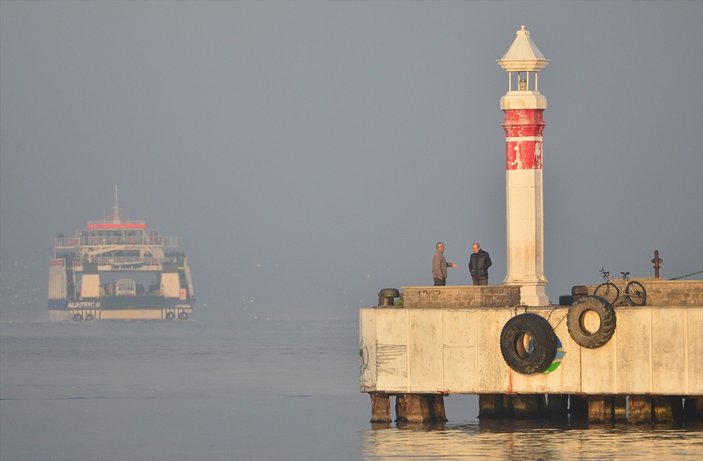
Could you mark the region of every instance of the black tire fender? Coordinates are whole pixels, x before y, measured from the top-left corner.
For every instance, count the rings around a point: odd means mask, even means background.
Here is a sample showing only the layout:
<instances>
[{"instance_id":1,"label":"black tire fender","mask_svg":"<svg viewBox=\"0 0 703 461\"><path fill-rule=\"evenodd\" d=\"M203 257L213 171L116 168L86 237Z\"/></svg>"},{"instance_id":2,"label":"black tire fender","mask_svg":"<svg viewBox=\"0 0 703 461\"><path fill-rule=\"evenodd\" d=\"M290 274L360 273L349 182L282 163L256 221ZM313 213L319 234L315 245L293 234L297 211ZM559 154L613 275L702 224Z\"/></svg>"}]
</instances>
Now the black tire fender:
<instances>
[{"instance_id":1,"label":"black tire fender","mask_svg":"<svg viewBox=\"0 0 703 461\"><path fill-rule=\"evenodd\" d=\"M172 312L167 312L165 315L165 317L167 320L171 320L175 319L175 314Z\"/></svg>"},{"instance_id":2,"label":"black tire fender","mask_svg":"<svg viewBox=\"0 0 703 461\"><path fill-rule=\"evenodd\" d=\"M180 311L178 315L178 319L182 320L186 320L188 317L188 313L184 311Z\"/></svg>"},{"instance_id":3,"label":"black tire fender","mask_svg":"<svg viewBox=\"0 0 703 461\"><path fill-rule=\"evenodd\" d=\"M567 314L567 329L572 339L579 345L583 347L592 349L600 347L607 343L614 334L616 327L616 314L612 305L603 298L595 296L585 296L574 301Z\"/></svg>"},{"instance_id":4,"label":"black tire fender","mask_svg":"<svg viewBox=\"0 0 703 461\"><path fill-rule=\"evenodd\" d=\"M557 351L557 345L558 341L553 329L547 320L537 314L525 313L516 316L507 321L501 332L500 341L501 353L507 365L516 372L523 374L535 374L543 371L554 361Z\"/></svg>"}]
</instances>

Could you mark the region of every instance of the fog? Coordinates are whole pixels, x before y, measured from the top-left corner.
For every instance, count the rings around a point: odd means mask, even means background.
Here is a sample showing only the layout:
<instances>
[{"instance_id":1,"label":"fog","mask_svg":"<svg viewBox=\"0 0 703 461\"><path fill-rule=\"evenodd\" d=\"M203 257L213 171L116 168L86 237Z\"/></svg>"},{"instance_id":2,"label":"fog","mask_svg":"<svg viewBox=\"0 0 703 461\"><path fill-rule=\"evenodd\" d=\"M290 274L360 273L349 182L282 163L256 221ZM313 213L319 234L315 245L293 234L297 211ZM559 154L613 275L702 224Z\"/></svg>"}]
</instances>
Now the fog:
<instances>
[{"instance_id":1,"label":"fog","mask_svg":"<svg viewBox=\"0 0 703 461\"><path fill-rule=\"evenodd\" d=\"M239 318L353 318L361 306L375 305L380 288L432 284L431 260L436 240L446 242L446 257L460 266L449 273L448 285L469 284L467 265L472 241L479 241L493 259L489 283L502 283L506 269L504 137L499 99L507 90L507 76L497 64L523 23L550 63L540 74L540 91L548 98L544 142L545 271L552 303L576 284L598 282L600 268L651 278L653 250L660 250L663 278L703 271L703 2L628 2L24 2L3 0L0 4L0 315L4 319L46 319L48 264L56 234L72 235L89 220L102 219L111 213L114 184L119 186L122 214L178 237L190 260L201 316Z\"/></svg>"}]
</instances>

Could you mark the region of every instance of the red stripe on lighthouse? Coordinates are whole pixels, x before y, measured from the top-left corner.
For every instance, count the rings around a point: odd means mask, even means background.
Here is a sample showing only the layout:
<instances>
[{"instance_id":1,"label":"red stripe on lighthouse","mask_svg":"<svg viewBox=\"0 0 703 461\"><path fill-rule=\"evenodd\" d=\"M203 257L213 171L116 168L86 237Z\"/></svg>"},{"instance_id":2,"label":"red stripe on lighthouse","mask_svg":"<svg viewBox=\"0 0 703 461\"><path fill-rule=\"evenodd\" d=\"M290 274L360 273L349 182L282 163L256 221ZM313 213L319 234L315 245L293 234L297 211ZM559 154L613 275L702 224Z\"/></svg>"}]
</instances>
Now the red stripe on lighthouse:
<instances>
[{"instance_id":1,"label":"red stripe on lighthouse","mask_svg":"<svg viewBox=\"0 0 703 461\"><path fill-rule=\"evenodd\" d=\"M506 170L535 169L542 169L542 141L506 141Z\"/></svg>"},{"instance_id":2,"label":"red stripe on lighthouse","mask_svg":"<svg viewBox=\"0 0 703 461\"><path fill-rule=\"evenodd\" d=\"M545 124L543 118L543 109L509 109L504 111L505 115L503 126L506 134L506 170L535 169L542 169L542 134Z\"/></svg>"}]
</instances>

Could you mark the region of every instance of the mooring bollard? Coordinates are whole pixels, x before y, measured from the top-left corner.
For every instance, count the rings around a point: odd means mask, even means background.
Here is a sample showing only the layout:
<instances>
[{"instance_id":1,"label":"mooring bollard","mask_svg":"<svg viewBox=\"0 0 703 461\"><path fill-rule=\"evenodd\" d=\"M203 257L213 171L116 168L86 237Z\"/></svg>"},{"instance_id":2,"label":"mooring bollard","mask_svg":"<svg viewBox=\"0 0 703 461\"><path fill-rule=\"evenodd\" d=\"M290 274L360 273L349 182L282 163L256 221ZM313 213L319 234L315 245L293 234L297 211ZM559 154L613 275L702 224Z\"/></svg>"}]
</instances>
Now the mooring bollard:
<instances>
[{"instance_id":1,"label":"mooring bollard","mask_svg":"<svg viewBox=\"0 0 703 461\"><path fill-rule=\"evenodd\" d=\"M378 303L378 307L392 307L394 304L394 300L400 296L399 290L394 288L384 288L379 291L378 296L379 298Z\"/></svg>"}]
</instances>

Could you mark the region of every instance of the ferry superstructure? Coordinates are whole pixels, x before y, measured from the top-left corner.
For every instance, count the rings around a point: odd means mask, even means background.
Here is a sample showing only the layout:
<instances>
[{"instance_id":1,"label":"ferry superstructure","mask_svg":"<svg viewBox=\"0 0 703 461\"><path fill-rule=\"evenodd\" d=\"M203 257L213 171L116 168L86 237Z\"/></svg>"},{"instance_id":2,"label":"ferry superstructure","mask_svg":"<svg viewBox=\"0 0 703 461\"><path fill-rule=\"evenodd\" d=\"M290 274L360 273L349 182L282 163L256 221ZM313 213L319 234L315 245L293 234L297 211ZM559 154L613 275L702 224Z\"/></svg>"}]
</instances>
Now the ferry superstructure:
<instances>
[{"instance_id":1,"label":"ferry superstructure","mask_svg":"<svg viewBox=\"0 0 703 461\"><path fill-rule=\"evenodd\" d=\"M85 229L77 230L74 237L64 237L61 233L55 240L53 257L49 263L48 307L50 320L59 321L67 320L82 321L107 320L184 320L190 317L195 301L195 295L188 260L185 253L178 251L178 238L163 236L155 229L149 229L145 221L123 220L120 214L116 187L112 219L88 222Z\"/></svg>"}]
</instances>

